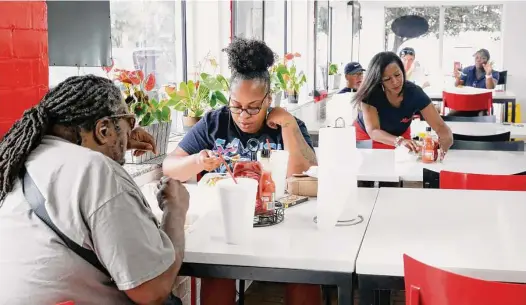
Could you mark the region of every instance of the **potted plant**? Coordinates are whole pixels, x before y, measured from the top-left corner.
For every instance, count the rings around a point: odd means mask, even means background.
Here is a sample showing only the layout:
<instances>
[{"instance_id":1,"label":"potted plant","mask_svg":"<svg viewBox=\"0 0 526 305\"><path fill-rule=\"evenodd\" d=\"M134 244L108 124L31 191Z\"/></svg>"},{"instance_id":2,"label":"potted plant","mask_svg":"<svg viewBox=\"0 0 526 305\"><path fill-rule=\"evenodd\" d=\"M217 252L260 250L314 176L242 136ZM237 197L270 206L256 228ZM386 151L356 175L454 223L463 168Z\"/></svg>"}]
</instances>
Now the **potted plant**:
<instances>
[{"instance_id":1,"label":"potted plant","mask_svg":"<svg viewBox=\"0 0 526 305\"><path fill-rule=\"evenodd\" d=\"M303 71L298 73L296 66L293 59L302 56L298 53L287 53L284 58L283 63L278 64L276 68L276 77L279 85L285 93L289 103L298 103L298 95L301 88L307 81L306 77Z\"/></svg>"},{"instance_id":2,"label":"potted plant","mask_svg":"<svg viewBox=\"0 0 526 305\"><path fill-rule=\"evenodd\" d=\"M334 63L330 63L328 71L328 79L329 83L328 85L329 89L338 89L340 88L341 80L341 75L339 72L339 67L338 65Z\"/></svg>"},{"instance_id":3,"label":"potted plant","mask_svg":"<svg viewBox=\"0 0 526 305\"><path fill-rule=\"evenodd\" d=\"M115 79L121 84L123 94L130 111L136 115L138 124L153 136L156 142L159 155L154 155L151 151L137 157L132 155L128 161L138 164L166 154L171 124L171 110L168 101L159 101L156 97L158 93L154 90L155 84L155 75L152 73L145 77L142 70L131 71L115 69L114 74Z\"/></svg>"},{"instance_id":4,"label":"potted plant","mask_svg":"<svg viewBox=\"0 0 526 305\"><path fill-rule=\"evenodd\" d=\"M229 91L229 83L223 75L217 74L213 75L202 72L207 63L213 68L214 73L218 66L216 60L208 54L197 66L197 72L194 80L189 80L185 82L181 82L178 86L170 86L166 87L166 92L168 96L167 104L184 113L183 118L183 128L186 132L199 121L206 111L214 109L222 105L226 105L228 101L223 92Z\"/></svg>"}]
</instances>

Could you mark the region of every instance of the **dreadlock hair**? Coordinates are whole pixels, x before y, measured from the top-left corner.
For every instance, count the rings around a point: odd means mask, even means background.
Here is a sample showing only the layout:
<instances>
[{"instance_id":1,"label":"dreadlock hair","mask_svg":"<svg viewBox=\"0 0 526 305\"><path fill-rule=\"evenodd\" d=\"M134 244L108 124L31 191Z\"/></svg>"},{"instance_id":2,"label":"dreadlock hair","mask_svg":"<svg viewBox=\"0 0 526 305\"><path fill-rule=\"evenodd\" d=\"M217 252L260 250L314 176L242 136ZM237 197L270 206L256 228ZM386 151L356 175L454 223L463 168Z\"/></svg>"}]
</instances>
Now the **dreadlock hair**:
<instances>
[{"instance_id":1,"label":"dreadlock hair","mask_svg":"<svg viewBox=\"0 0 526 305\"><path fill-rule=\"evenodd\" d=\"M49 91L37 105L24 112L22 118L16 121L0 142L0 205L12 189L18 174L27 159L28 155L41 143L42 139L53 125L61 125L67 127L76 127L77 139L80 139L80 128L90 131L98 120L104 117L114 115L123 105L122 96L119 89L108 79L91 75L70 77Z\"/></svg>"},{"instance_id":2,"label":"dreadlock hair","mask_svg":"<svg viewBox=\"0 0 526 305\"><path fill-rule=\"evenodd\" d=\"M276 59L275 53L268 47L264 41L252 39L236 38L223 51L227 53L229 66L232 71L232 75L230 81L232 85L241 80L256 80L262 82L268 92L271 87L270 75L268 70L274 63Z\"/></svg>"}]
</instances>

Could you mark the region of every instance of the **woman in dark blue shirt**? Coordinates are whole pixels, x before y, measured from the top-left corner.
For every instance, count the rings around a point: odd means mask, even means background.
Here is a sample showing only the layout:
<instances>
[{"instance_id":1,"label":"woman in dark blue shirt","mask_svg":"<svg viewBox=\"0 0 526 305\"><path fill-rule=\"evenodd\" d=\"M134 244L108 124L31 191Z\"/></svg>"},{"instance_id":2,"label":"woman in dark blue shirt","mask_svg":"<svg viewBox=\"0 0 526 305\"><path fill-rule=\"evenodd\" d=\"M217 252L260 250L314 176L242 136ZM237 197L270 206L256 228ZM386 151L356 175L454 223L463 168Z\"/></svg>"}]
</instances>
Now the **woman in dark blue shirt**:
<instances>
[{"instance_id":1,"label":"woman in dark blue shirt","mask_svg":"<svg viewBox=\"0 0 526 305\"><path fill-rule=\"evenodd\" d=\"M415 143L411 140L410 127L414 113L419 111L437 134L443 151L447 151L453 142L451 130L444 122L432 104L430 99L420 87L406 80L405 71L402 61L394 52L381 52L374 56L370 63L364 82L356 94L354 101L361 110L355 123L357 140L373 139L373 148L392 148L404 145L412 151L418 151Z\"/></svg>"}]
</instances>

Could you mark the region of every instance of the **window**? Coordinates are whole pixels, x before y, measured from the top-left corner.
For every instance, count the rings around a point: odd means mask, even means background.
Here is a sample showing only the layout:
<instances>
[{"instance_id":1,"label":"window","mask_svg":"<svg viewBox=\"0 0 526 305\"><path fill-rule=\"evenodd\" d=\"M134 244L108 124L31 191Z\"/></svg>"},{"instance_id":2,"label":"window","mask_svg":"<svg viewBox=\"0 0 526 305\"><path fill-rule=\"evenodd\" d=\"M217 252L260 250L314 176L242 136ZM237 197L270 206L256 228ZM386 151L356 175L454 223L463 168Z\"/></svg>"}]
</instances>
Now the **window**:
<instances>
[{"instance_id":1,"label":"window","mask_svg":"<svg viewBox=\"0 0 526 305\"><path fill-rule=\"evenodd\" d=\"M147 74L152 72L156 77L156 84L158 88L165 84L174 82L178 79L176 71L176 54L179 50L176 44L176 18L175 10L176 2L172 1L137 0L131 1L123 1L111 0L110 5L112 44L112 56L115 68L134 70L141 69ZM72 67L50 67L50 86L55 85L72 75L93 74L105 76L105 72L99 67L82 68Z\"/></svg>"},{"instance_id":2,"label":"window","mask_svg":"<svg viewBox=\"0 0 526 305\"><path fill-rule=\"evenodd\" d=\"M236 37L251 38L262 40L263 38L263 1L259 0L255 0L251 1L234 1L235 9L235 21L234 28L235 30L234 34Z\"/></svg>"},{"instance_id":3,"label":"window","mask_svg":"<svg viewBox=\"0 0 526 305\"><path fill-rule=\"evenodd\" d=\"M484 48L490 52L490 60L494 63L493 68L497 70L502 67L501 27L502 5L479 5L475 6L463 6L445 7L445 14L444 40L443 51L443 70L445 74L452 74L454 62L460 62L463 67L469 66L474 64L473 54L479 49Z\"/></svg>"},{"instance_id":4,"label":"window","mask_svg":"<svg viewBox=\"0 0 526 305\"><path fill-rule=\"evenodd\" d=\"M285 40L286 38L286 33L285 16L286 12L285 8L287 4L286 2L278 1L264 1L264 39L267 44L278 56L282 57L286 52Z\"/></svg>"},{"instance_id":5,"label":"window","mask_svg":"<svg viewBox=\"0 0 526 305\"><path fill-rule=\"evenodd\" d=\"M453 81L451 77L455 62L460 62L464 67L474 64L473 54L479 49L484 48L489 50L494 68L496 70L502 67L501 26L503 5L475 5L470 6L410 7L391 7L385 8L385 50L398 53L404 47L414 47L416 55L416 59L424 68L429 77L431 84L449 84ZM410 15L417 15L425 18L430 26L428 32L416 38L408 38L395 35L391 29L391 24L396 18Z\"/></svg>"},{"instance_id":6,"label":"window","mask_svg":"<svg viewBox=\"0 0 526 305\"><path fill-rule=\"evenodd\" d=\"M316 53L315 57L316 67L315 74L316 72L316 79L315 88L319 90L328 88L328 68L329 56L330 28L329 5L329 1L315 1L316 19Z\"/></svg>"},{"instance_id":7,"label":"window","mask_svg":"<svg viewBox=\"0 0 526 305\"><path fill-rule=\"evenodd\" d=\"M411 47L416 51L415 60L419 62L427 74L431 76L441 75L441 71L439 63L440 50L439 35L439 25L440 7L397 7L395 8L385 8L385 50L394 52L397 54L405 47ZM394 34L391 28L392 23L398 18L410 15L416 15L425 18L429 24L429 28L428 32L416 38L412 38L402 37Z\"/></svg>"}]
</instances>

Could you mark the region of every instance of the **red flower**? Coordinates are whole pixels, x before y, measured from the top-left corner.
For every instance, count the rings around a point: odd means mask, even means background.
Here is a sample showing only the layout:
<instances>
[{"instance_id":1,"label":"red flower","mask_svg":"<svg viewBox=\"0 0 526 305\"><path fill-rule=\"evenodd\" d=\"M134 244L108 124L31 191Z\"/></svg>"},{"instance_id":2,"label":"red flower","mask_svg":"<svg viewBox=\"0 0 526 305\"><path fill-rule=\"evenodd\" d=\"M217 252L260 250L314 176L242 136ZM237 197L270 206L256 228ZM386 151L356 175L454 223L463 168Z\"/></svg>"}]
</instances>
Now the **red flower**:
<instances>
[{"instance_id":1,"label":"red flower","mask_svg":"<svg viewBox=\"0 0 526 305\"><path fill-rule=\"evenodd\" d=\"M126 71L120 71L119 75L117 79L122 82L125 83L132 84L132 82L130 78L129 73Z\"/></svg>"},{"instance_id":2,"label":"red flower","mask_svg":"<svg viewBox=\"0 0 526 305\"><path fill-rule=\"evenodd\" d=\"M143 71L141 70L136 70L135 73L137 75L141 82L143 81L145 76Z\"/></svg>"},{"instance_id":3,"label":"red flower","mask_svg":"<svg viewBox=\"0 0 526 305\"><path fill-rule=\"evenodd\" d=\"M291 53L287 53L285 56L285 59L288 60L292 60L294 57L295 56Z\"/></svg>"},{"instance_id":4,"label":"red flower","mask_svg":"<svg viewBox=\"0 0 526 305\"><path fill-rule=\"evenodd\" d=\"M154 88L156 80L155 81L155 77L153 73L150 73L147 77L145 83L145 90L148 91L152 90Z\"/></svg>"},{"instance_id":5,"label":"red flower","mask_svg":"<svg viewBox=\"0 0 526 305\"><path fill-rule=\"evenodd\" d=\"M294 57L301 57L301 54L297 52L295 54L294 52Z\"/></svg>"},{"instance_id":6,"label":"red flower","mask_svg":"<svg viewBox=\"0 0 526 305\"><path fill-rule=\"evenodd\" d=\"M195 84L195 89L198 89L200 84L200 81L196 81Z\"/></svg>"}]
</instances>

